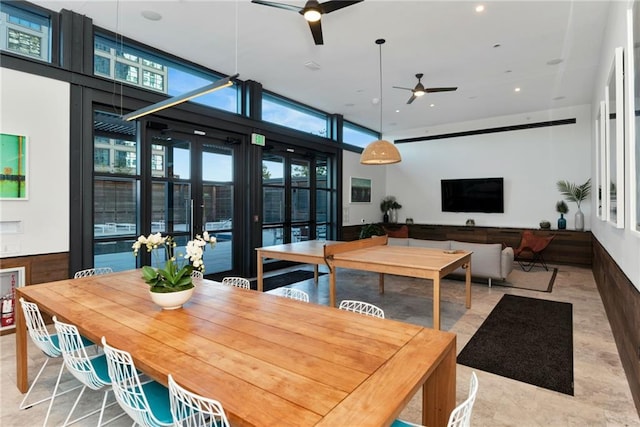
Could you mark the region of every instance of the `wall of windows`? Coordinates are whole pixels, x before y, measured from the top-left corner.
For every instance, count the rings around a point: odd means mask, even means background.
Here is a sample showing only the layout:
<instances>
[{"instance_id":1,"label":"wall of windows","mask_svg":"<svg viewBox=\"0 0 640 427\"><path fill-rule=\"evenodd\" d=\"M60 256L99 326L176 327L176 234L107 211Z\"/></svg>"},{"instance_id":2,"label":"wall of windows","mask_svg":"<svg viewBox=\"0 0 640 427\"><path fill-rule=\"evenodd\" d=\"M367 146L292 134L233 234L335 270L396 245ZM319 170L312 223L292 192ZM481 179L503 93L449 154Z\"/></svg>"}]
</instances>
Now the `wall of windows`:
<instances>
[{"instance_id":1,"label":"wall of windows","mask_svg":"<svg viewBox=\"0 0 640 427\"><path fill-rule=\"evenodd\" d=\"M3 1L0 4L0 49L20 55L48 62L51 62L51 27L49 17L12 6Z\"/></svg>"},{"instance_id":2,"label":"wall of windows","mask_svg":"<svg viewBox=\"0 0 640 427\"><path fill-rule=\"evenodd\" d=\"M304 132L323 137L329 137L329 124L328 115L311 109L300 104L289 101L271 94L264 93L262 99L262 120L284 126Z\"/></svg>"},{"instance_id":3,"label":"wall of windows","mask_svg":"<svg viewBox=\"0 0 640 427\"><path fill-rule=\"evenodd\" d=\"M379 134L370 130L349 122L345 121L343 125L343 141L344 143L363 148L367 146L371 142L379 139Z\"/></svg>"}]
</instances>

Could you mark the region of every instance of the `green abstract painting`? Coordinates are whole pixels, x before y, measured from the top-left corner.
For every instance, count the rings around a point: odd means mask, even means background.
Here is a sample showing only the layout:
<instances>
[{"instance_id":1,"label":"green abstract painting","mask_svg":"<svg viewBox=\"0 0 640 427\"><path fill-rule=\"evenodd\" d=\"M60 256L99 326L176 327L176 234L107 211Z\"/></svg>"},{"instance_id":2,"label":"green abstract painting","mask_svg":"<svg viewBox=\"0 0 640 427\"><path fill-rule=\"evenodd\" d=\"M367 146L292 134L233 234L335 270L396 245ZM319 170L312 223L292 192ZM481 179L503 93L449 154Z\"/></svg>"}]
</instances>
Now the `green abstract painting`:
<instances>
[{"instance_id":1,"label":"green abstract painting","mask_svg":"<svg viewBox=\"0 0 640 427\"><path fill-rule=\"evenodd\" d=\"M27 199L27 137L25 136L0 133L0 198L5 199Z\"/></svg>"}]
</instances>

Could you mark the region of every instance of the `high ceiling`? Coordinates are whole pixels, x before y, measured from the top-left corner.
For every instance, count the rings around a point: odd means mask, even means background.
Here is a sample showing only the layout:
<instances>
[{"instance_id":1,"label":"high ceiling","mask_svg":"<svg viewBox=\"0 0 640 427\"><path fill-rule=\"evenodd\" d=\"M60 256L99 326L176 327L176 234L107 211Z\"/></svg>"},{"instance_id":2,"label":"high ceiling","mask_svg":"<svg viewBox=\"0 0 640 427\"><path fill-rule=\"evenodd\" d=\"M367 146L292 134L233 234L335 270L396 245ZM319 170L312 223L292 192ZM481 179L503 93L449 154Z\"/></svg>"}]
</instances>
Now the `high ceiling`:
<instances>
[{"instance_id":1,"label":"high ceiling","mask_svg":"<svg viewBox=\"0 0 640 427\"><path fill-rule=\"evenodd\" d=\"M86 1L36 1L32 2L55 11L65 8L92 18L94 24L228 75L238 72L241 79L258 81L266 89L327 112L342 114L346 120L390 134L420 137L431 126L590 103L601 51L601 43L611 1L386 1L368 0L322 16L324 45L315 45L306 20L296 12L240 1L165 0L161 1ZM458 91L428 94L407 105L411 92L391 86L415 87L417 73L424 73L423 84L427 87L458 86ZM380 87L378 38L387 39L382 48L382 125L380 121ZM161 20L151 20L142 15L151 12L160 14ZM479 14L474 8L482 3L486 9ZM281 1L303 7L303 1ZM317 71L306 67L308 63L318 64Z\"/></svg>"}]
</instances>

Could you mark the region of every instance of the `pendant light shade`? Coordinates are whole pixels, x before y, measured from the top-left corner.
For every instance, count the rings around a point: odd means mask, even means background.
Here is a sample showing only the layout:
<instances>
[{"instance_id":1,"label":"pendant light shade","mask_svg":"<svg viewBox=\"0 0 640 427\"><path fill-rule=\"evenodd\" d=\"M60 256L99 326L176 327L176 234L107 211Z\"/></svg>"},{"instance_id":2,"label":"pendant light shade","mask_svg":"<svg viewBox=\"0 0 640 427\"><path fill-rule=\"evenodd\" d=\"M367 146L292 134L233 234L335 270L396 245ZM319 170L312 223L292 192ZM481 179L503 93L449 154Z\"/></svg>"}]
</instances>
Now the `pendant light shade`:
<instances>
[{"instance_id":1,"label":"pendant light shade","mask_svg":"<svg viewBox=\"0 0 640 427\"><path fill-rule=\"evenodd\" d=\"M368 144L361 155L360 162L361 164L370 165L374 165L393 164L401 161L401 157L399 152L395 145L388 141L384 140L377 140Z\"/></svg>"},{"instance_id":2,"label":"pendant light shade","mask_svg":"<svg viewBox=\"0 0 640 427\"><path fill-rule=\"evenodd\" d=\"M401 161L400 153L393 143L381 139L369 143L362 153L360 159L360 163L366 165L384 165L397 163ZM382 136L382 52L381 54L382 45L386 41L383 39L378 39L374 42L379 45L379 69L380 95L379 99L380 111L380 133Z\"/></svg>"}]
</instances>

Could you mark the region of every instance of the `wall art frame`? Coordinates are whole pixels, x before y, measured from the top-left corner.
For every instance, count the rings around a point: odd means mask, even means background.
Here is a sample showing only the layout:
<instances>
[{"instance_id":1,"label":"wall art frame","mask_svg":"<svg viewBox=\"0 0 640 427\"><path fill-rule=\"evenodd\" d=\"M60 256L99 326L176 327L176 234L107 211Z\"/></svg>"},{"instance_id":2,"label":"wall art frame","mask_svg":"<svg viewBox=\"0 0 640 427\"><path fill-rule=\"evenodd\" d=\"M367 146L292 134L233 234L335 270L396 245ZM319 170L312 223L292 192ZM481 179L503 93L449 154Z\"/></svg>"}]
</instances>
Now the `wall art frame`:
<instances>
[{"instance_id":1,"label":"wall art frame","mask_svg":"<svg viewBox=\"0 0 640 427\"><path fill-rule=\"evenodd\" d=\"M350 177L350 203L371 203L372 180L367 178Z\"/></svg>"},{"instance_id":2,"label":"wall art frame","mask_svg":"<svg viewBox=\"0 0 640 427\"><path fill-rule=\"evenodd\" d=\"M0 200L28 200L28 138L24 135L17 135L5 133L0 133Z\"/></svg>"}]
</instances>

